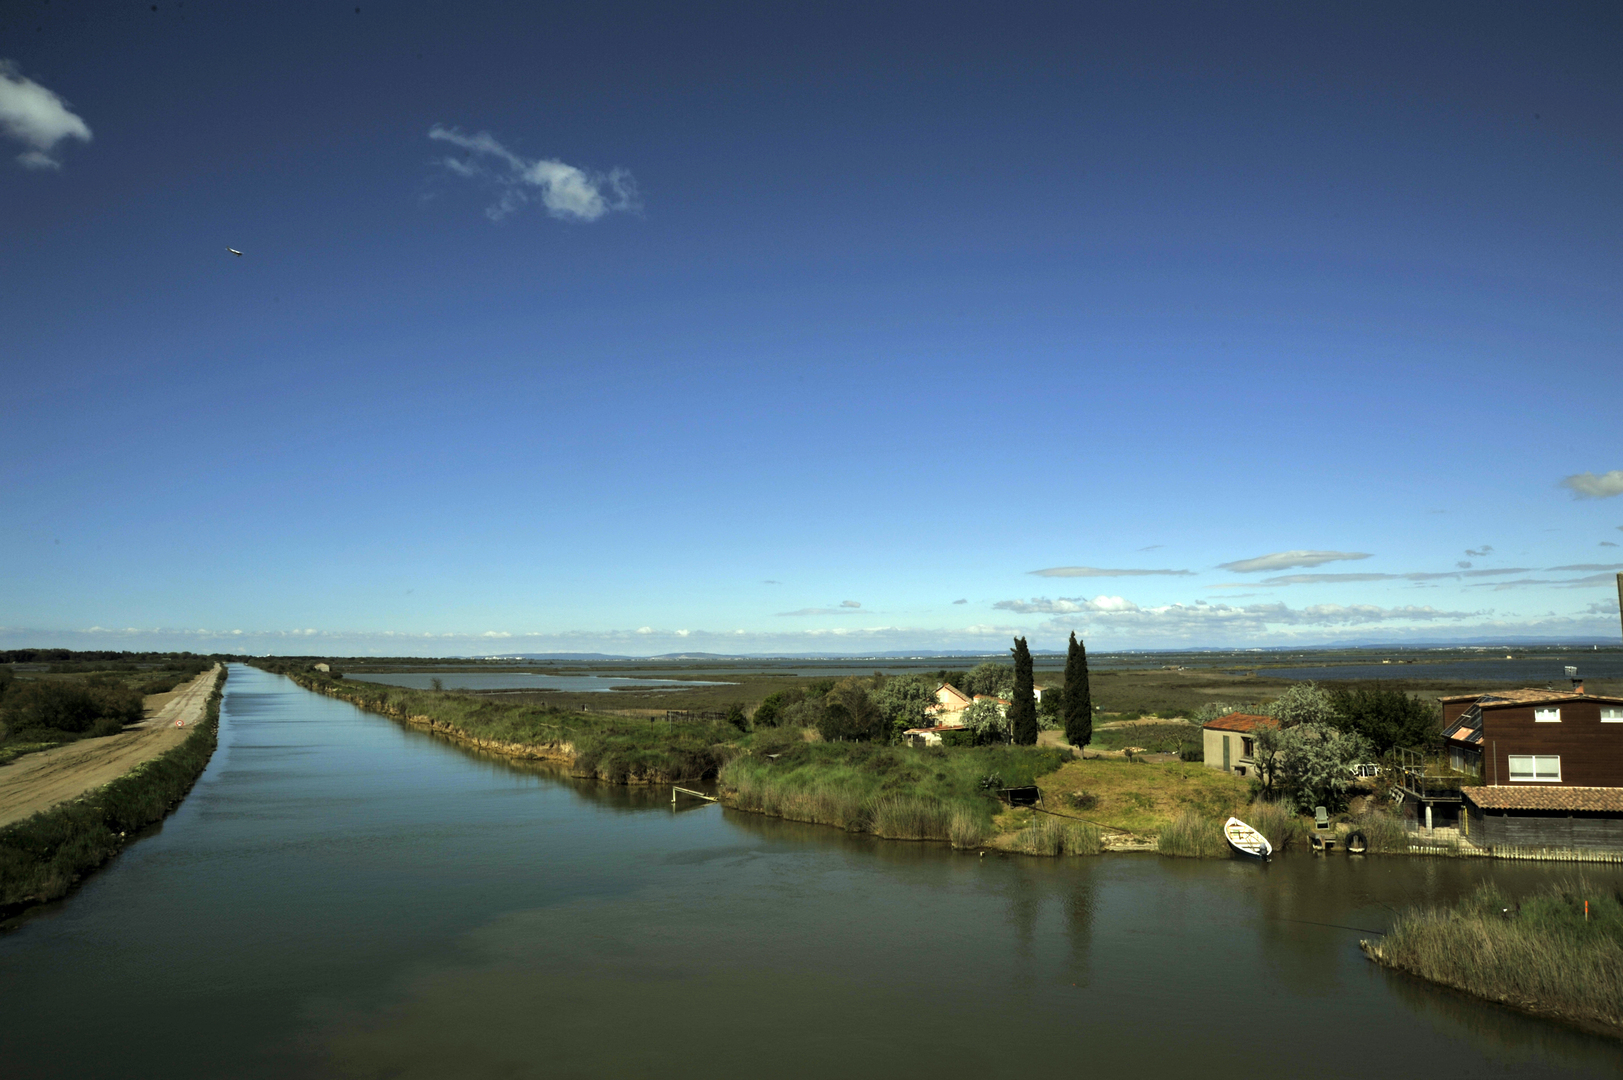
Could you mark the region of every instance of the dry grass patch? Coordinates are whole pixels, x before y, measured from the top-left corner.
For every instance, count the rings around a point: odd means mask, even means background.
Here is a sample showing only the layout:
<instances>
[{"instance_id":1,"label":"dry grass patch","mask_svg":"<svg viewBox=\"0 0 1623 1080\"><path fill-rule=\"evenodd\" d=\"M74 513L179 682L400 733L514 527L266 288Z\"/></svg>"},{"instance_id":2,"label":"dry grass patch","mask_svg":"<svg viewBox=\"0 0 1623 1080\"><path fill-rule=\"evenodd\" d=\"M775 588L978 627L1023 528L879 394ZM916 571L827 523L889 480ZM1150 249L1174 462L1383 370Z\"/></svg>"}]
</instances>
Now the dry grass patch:
<instances>
[{"instance_id":1,"label":"dry grass patch","mask_svg":"<svg viewBox=\"0 0 1623 1080\"><path fill-rule=\"evenodd\" d=\"M1036 780L1044 793L1045 805L1064 813L1075 814L1101 825L1138 834L1157 834L1169 827L1182 812L1192 813L1219 821L1249 804L1249 787L1246 780L1202 765L1187 763L1147 764L1121 760L1077 759ZM1087 811L1072 811L1064 801L1067 794L1080 790L1096 800Z\"/></svg>"}]
</instances>

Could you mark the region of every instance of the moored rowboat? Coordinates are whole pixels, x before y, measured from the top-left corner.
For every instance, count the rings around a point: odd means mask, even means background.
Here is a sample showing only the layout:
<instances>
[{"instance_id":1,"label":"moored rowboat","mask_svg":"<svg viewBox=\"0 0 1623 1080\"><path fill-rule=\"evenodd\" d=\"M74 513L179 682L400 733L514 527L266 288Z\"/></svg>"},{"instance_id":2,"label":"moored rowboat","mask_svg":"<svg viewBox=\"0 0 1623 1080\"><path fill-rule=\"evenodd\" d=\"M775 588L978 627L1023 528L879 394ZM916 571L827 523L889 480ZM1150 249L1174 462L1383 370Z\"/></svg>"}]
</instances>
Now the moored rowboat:
<instances>
[{"instance_id":1,"label":"moored rowboat","mask_svg":"<svg viewBox=\"0 0 1623 1080\"><path fill-rule=\"evenodd\" d=\"M1226 841L1234 852L1243 856L1266 860L1271 857L1272 847L1268 840L1257 830L1232 816L1225 822L1223 830Z\"/></svg>"}]
</instances>

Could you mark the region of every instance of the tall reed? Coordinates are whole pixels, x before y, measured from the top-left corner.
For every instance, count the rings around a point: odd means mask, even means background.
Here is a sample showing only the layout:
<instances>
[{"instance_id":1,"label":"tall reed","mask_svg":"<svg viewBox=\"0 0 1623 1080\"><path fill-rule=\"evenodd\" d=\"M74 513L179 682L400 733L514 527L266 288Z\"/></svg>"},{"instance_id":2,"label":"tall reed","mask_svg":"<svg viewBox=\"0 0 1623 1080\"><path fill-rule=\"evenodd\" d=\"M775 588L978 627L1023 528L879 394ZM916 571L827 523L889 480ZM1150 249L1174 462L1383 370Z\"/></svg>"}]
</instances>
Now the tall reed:
<instances>
[{"instance_id":1,"label":"tall reed","mask_svg":"<svg viewBox=\"0 0 1623 1080\"><path fill-rule=\"evenodd\" d=\"M1623 904L1614 890L1580 878L1547 884L1540 892L1516 903L1494 884L1485 884L1456 907L1417 910L1400 916L1380 944L1365 944L1366 951L1379 963L1488 999L1535 1011L1600 1024L1623 1035Z\"/></svg>"},{"instance_id":2,"label":"tall reed","mask_svg":"<svg viewBox=\"0 0 1623 1080\"><path fill-rule=\"evenodd\" d=\"M1218 858L1228 854L1229 850L1222 832L1222 824L1219 820L1185 809L1157 838L1157 849L1159 853L1170 856L1196 858Z\"/></svg>"},{"instance_id":3,"label":"tall reed","mask_svg":"<svg viewBox=\"0 0 1623 1080\"><path fill-rule=\"evenodd\" d=\"M1305 822L1284 804L1259 800L1244 811L1245 821L1268 839L1276 854L1297 847L1305 846L1309 830Z\"/></svg>"},{"instance_id":4,"label":"tall reed","mask_svg":"<svg viewBox=\"0 0 1623 1080\"><path fill-rule=\"evenodd\" d=\"M1101 850L1100 830L1089 823L1068 820L1047 814L1039 814L1014 838L1017 849L1027 854L1044 856L1077 855L1097 855Z\"/></svg>"}]
</instances>

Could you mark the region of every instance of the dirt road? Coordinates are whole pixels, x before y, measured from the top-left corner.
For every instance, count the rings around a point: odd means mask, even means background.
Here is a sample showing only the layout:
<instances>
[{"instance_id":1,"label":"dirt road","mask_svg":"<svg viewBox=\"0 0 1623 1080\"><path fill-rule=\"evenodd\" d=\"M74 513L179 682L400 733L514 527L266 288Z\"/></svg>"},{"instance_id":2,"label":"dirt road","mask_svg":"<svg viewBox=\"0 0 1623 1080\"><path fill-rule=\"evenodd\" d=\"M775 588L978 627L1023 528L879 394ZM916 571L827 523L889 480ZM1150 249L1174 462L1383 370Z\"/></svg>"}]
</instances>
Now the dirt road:
<instances>
[{"instance_id":1,"label":"dirt road","mask_svg":"<svg viewBox=\"0 0 1623 1080\"><path fill-rule=\"evenodd\" d=\"M171 694L158 696L167 699L154 715L114 736L84 740L49 750L27 755L0 769L0 827L115 780L142 762L163 753L182 742L203 717L207 701L222 671L218 665Z\"/></svg>"}]
</instances>

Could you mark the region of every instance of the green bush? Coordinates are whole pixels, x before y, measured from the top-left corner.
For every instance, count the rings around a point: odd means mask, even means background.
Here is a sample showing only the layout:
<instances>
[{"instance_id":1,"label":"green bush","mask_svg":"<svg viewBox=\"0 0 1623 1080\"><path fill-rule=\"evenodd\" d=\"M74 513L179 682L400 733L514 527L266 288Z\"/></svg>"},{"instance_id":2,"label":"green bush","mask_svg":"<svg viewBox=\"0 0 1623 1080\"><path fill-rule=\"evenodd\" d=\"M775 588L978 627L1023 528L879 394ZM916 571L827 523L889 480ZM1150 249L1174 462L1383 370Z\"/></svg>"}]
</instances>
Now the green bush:
<instances>
[{"instance_id":1,"label":"green bush","mask_svg":"<svg viewBox=\"0 0 1623 1080\"><path fill-rule=\"evenodd\" d=\"M49 730L78 734L90 732L100 720L109 719L121 725L140 721L143 714L142 696L134 690L118 685L94 685L86 683L36 681L14 685L4 698L4 722L10 731Z\"/></svg>"}]
</instances>

